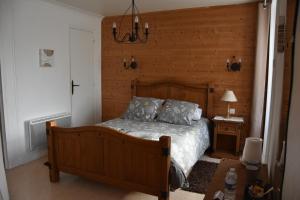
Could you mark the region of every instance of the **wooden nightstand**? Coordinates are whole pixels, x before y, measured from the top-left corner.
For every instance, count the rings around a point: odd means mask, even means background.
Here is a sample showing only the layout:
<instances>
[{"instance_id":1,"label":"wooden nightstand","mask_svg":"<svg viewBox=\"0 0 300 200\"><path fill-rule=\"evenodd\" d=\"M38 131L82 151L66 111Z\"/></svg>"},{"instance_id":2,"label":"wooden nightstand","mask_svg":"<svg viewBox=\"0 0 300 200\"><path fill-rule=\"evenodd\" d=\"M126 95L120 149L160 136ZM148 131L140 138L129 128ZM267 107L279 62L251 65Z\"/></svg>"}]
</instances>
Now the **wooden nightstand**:
<instances>
[{"instance_id":1,"label":"wooden nightstand","mask_svg":"<svg viewBox=\"0 0 300 200\"><path fill-rule=\"evenodd\" d=\"M213 119L214 124L214 128L213 149L215 152L217 149L217 145L218 135L223 135L234 136L236 137L236 141L235 150L236 155L238 155L240 150L240 142L241 138L242 128L244 124L244 119L241 117L234 117L226 118L219 116L215 116Z\"/></svg>"}]
</instances>

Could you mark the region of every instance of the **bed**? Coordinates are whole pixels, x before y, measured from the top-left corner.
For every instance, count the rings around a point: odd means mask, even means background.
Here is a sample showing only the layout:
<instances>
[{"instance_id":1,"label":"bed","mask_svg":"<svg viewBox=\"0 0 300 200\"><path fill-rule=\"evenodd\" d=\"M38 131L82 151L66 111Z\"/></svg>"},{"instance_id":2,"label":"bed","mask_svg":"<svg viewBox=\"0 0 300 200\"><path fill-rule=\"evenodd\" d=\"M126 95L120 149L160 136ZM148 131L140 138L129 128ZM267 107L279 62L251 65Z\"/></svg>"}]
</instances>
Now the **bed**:
<instances>
[{"instance_id":1,"label":"bed","mask_svg":"<svg viewBox=\"0 0 300 200\"><path fill-rule=\"evenodd\" d=\"M197 85L185 84L174 81L150 82L144 82L133 80L131 86L131 96L137 96L152 97L164 99L175 99L198 103L201 106L204 118L198 122L188 127L184 126L157 122L139 122L117 118L97 125L71 128L65 128L57 127L55 121L47 122L48 151L49 173L51 182L59 182L59 172L64 172L69 173L127 189L141 192L157 196L159 200L165 200L169 199L170 184L169 174L171 166L171 156L180 167L185 175L187 175L192 166L204 152L208 145L209 137L207 126L208 120L212 117L213 109L213 88L211 84L201 84Z\"/></svg>"}]
</instances>

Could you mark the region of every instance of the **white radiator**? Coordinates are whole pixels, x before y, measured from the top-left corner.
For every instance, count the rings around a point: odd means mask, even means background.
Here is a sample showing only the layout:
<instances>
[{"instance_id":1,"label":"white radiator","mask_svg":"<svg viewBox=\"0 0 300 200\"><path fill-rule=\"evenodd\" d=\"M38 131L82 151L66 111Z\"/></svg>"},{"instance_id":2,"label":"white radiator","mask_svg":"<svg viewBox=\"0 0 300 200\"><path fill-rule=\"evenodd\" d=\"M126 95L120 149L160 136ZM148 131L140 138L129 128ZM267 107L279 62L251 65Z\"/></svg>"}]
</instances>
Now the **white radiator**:
<instances>
[{"instance_id":1,"label":"white radiator","mask_svg":"<svg viewBox=\"0 0 300 200\"><path fill-rule=\"evenodd\" d=\"M33 151L47 148L46 126L46 122L49 121L55 120L58 126L63 127L70 127L71 125L71 114L69 113L62 113L58 114L42 117L29 120L25 122L26 128L28 132L29 138L29 143L30 151Z\"/></svg>"}]
</instances>

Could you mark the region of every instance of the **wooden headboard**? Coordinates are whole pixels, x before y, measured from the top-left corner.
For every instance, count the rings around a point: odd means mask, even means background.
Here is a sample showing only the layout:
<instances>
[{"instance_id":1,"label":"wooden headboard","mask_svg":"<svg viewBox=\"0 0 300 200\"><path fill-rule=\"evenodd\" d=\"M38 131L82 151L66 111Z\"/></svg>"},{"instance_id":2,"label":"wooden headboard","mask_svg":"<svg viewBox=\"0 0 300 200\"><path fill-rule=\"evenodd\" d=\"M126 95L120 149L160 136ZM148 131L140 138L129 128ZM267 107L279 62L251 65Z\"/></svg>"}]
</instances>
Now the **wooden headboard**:
<instances>
[{"instance_id":1,"label":"wooden headboard","mask_svg":"<svg viewBox=\"0 0 300 200\"><path fill-rule=\"evenodd\" d=\"M131 96L151 97L165 99L171 99L187 101L192 102L199 104L199 105L202 110L204 116L208 118L212 118L214 113L213 112L213 100L214 90L213 85L208 83L202 84L188 84L175 81L170 81L148 82L144 82L137 80L133 80L131 83Z\"/></svg>"}]
</instances>

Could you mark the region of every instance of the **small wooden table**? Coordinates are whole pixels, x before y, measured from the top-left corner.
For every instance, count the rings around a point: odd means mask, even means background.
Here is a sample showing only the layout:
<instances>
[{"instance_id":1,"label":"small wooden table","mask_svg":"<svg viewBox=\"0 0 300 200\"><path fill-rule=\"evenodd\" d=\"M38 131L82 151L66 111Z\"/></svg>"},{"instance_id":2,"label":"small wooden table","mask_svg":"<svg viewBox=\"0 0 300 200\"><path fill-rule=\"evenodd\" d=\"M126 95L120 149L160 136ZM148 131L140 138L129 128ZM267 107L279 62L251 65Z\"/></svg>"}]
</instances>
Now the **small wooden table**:
<instances>
[{"instance_id":1,"label":"small wooden table","mask_svg":"<svg viewBox=\"0 0 300 200\"><path fill-rule=\"evenodd\" d=\"M217 145L218 135L225 135L234 136L236 137L235 154L238 155L240 150L241 142L240 143L241 138L242 128L244 123L244 119L241 117L235 117L225 118L220 116L216 116L213 118L214 126L214 131L213 146L213 150L216 151L217 149Z\"/></svg>"},{"instance_id":2,"label":"small wooden table","mask_svg":"<svg viewBox=\"0 0 300 200\"><path fill-rule=\"evenodd\" d=\"M227 172L231 167L235 168L238 176L236 195L236 200L243 200L244 198L244 191L247 184L251 183L257 179L255 178L258 178L262 180L267 181L267 167L263 165L259 171L250 171L246 170L245 166L242 164L237 160L226 159L222 159L213 177L213 178L208 187L207 194L206 192L204 200L213 200L213 197L216 191L220 190L220 191L224 192L224 188L225 178Z\"/></svg>"}]
</instances>

